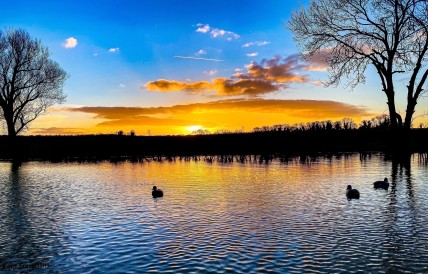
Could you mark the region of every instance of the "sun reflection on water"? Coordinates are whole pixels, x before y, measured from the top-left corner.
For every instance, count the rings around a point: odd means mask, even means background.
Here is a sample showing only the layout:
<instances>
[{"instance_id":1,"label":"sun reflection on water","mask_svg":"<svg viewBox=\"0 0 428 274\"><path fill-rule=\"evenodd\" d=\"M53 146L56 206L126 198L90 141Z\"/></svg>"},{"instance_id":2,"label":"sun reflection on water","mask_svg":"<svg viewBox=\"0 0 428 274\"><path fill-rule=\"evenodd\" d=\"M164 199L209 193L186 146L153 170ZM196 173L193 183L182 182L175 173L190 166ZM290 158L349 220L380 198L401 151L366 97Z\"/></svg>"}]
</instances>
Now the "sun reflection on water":
<instances>
[{"instance_id":1,"label":"sun reflection on water","mask_svg":"<svg viewBox=\"0 0 428 274\"><path fill-rule=\"evenodd\" d=\"M428 172L426 165L418 165L414 158L405 164L386 161L379 155L362 158L356 153L315 157L295 157L286 162L274 161L268 164L255 161L224 163L216 161L174 161L133 163L71 163L55 164L36 162L25 163L12 171L9 163L0 163L1 196L0 211L2 218L0 225L0 257L6 262L24 261L30 263L42 261L49 264L53 272L90 272L205 271L224 272L228 270L243 273L274 270L283 272L298 271L338 272L345 271L399 272L410 270L421 273L428 265L428 256L425 251L428 247L428 190L422 186ZM373 190L372 181L384 177L391 178L392 188L387 191ZM349 184L360 190L361 200L347 201L344 188ZM153 185L163 188L165 194L163 198L153 199L150 192Z\"/></svg>"}]
</instances>

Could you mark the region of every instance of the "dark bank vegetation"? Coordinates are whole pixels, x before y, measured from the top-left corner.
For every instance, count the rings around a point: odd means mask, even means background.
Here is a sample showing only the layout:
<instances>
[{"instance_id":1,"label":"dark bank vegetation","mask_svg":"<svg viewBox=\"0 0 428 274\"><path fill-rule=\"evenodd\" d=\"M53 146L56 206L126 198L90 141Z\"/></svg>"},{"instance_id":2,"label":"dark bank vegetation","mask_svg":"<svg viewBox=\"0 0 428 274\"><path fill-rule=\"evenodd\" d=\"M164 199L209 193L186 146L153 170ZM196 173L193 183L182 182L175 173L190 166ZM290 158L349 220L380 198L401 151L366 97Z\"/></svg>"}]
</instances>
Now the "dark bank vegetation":
<instances>
[{"instance_id":1,"label":"dark bank vegetation","mask_svg":"<svg viewBox=\"0 0 428 274\"><path fill-rule=\"evenodd\" d=\"M247 158L244 155L280 155L289 155L319 153L350 152L375 151L399 153L428 152L428 128L421 128L399 131L390 129L390 122L388 116L381 116L362 122L359 126L350 119L344 119L336 122L328 121L313 122L305 124L283 125L255 128L253 132L227 132L211 134L205 133L196 135L178 136L137 136L135 132L127 134L120 130L117 134L105 135L56 136L19 136L12 138L5 136L0 136L0 158L6 160L33 160L33 159L58 161L67 160L142 159L149 157L158 157L168 159L179 157L189 158L202 156L209 160L220 155L226 162L229 157ZM395 142L396 137L407 141L398 147Z\"/></svg>"}]
</instances>

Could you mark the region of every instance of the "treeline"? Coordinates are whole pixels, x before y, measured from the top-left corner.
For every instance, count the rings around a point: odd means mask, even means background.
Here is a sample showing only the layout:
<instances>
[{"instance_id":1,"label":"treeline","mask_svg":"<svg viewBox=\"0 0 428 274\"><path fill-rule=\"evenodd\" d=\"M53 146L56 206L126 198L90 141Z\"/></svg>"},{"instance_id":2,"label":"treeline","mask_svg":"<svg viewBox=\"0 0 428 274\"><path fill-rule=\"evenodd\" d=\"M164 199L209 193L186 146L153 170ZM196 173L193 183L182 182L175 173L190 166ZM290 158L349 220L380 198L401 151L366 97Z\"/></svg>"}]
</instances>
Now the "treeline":
<instances>
[{"instance_id":1,"label":"treeline","mask_svg":"<svg viewBox=\"0 0 428 274\"><path fill-rule=\"evenodd\" d=\"M384 130L389 129L391 125L390 120L388 115L380 115L368 120L363 120L359 125L352 118L346 118L336 121L327 120L321 121L315 121L306 123L286 124L279 124L271 126L263 126L255 128L251 131L257 133L264 132L296 132L319 131L335 131L358 130ZM191 133L191 135L227 134L240 134L245 132L242 130L231 131L227 130L218 130L213 133L206 129L199 129ZM123 131L119 131L118 134L123 135ZM423 128L422 123L418 128Z\"/></svg>"},{"instance_id":2,"label":"treeline","mask_svg":"<svg viewBox=\"0 0 428 274\"><path fill-rule=\"evenodd\" d=\"M149 136L113 135L54 136L19 136L13 139L6 136L0 136L0 159L7 160L43 160L56 161L71 160L84 161L118 159L143 159L147 157L174 157L178 156L191 157L197 155L288 155L322 153L351 152L377 151L384 152L428 152L428 129L413 129L407 132L394 132L388 129L364 130L355 129L345 130L333 130L279 131L273 131L242 133L197 135L177 136Z\"/></svg>"},{"instance_id":3,"label":"treeline","mask_svg":"<svg viewBox=\"0 0 428 274\"><path fill-rule=\"evenodd\" d=\"M362 130L380 129L384 130L390 128L390 120L388 115L381 115L373 118L369 120L364 120L358 125L353 119L349 118L345 118L341 120L337 121L326 120L324 121L317 121L305 123L300 123L291 125L287 124L279 125L258 127L254 128L253 132L270 132L274 131L281 132L312 131L334 131L353 130L357 129Z\"/></svg>"},{"instance_id":4,"label":"treeline","mask_svg":"<svg viewBox=\"0 0 428 274\"><path fill-rule=\"evenodd\" d=\"M344 119L335 122L327 121L317 121L304 124L286 125L279 125L257 128L252 132L226 132L208 133L204 131L192 135L156 136L139 136L133 131L127 133L120 131L114 134L106 135L56 136L19 136L13 139L6 136L0 136L0 159L7 160L15 159L28 160L51 160L55 161L70 160L89 160L122 159L130 158L139 159L146 157L170 157L181 156L190 157L197 155L285 155L320 153L353 152L375 151L399 153L418 152L428 152L428 128L420 128L408 130L391 130L388 116L382 115L369 120L363 121L358 125L350 119Z\"/></svg>"},{"instance_id":5,"label":"treeline","mask_svg":"<svg viewBox=\"0 0 428 274\"><path fill-rule=\"evenodd\" d=\"M309 122L307 123L298 123L290 125L288 124L279 124L271 126L266 126L256 127L251 131L255 133L266 132L295 132L318 131L329 131L360 130L372 130L370 129L384 130L390 128L390 120L388 115L380 115L368 120L363 120L359 125L350 118L343 118L342 120L334 121L329 120ZM241 134L246 132L242 129L233 131L229 130L217 130L213 132L203 128L191 132L190 135L209 135L232 134ZM128 133L122 130L120 130L115 133L120 136L128 135L131 136L136 136L137 134L133 129ZM419 124L419 128L423 128L423 124Z\"/></svg>"}]
</instances>

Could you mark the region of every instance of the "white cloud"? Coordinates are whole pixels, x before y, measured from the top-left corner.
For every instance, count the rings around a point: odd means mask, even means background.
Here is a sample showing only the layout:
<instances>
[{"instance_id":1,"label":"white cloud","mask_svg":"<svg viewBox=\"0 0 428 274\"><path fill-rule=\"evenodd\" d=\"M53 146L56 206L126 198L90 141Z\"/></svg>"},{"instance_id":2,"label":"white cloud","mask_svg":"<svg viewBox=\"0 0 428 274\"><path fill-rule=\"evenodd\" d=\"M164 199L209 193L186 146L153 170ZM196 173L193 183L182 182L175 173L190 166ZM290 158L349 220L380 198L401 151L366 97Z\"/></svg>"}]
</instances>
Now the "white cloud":
<instances>
[{"instance_id":1,"label":"white cloud","mask_svg":"<svg viewBox=\"0 0 428 274\"><path fill-rule=\"evenodd\" d=\"M244 70L240 68L237 68L233 71L237 72L241 72Z\"/></svg>"},{"instance_id":2,"label":"white cloud","mask_svg":"<svg viewBox=\"0 0 428 274\"><path fill-rule=\"evenodd\" d=\"M107 51L111 53L116 53L120 51L121 50L117 47L115 48L111 48Z\"/></svg>"},{"instance_id":3,"label":"white cloud","mask_svg":"<svg viewBox=\"0 0 428 274\"><path fill-rule=\"evenodd\" d=\"M249 57L254 57L259 55L259 53L257 52L254 52L252 53L245 54Z\"/></svg>"},{"instance_id":4,"label":"white cloud","mask_svg":"<svg viewBox=\"0 0 428 274\"><path fill-rule=\"evenodd\" d=\"M74 48L76 47L78 43L77 39L74 38L74 37L70 37L68 38L64 41L62 45L63 45L64 48Z\"/></svg>"},{"instance_id":5,"label":"white cloud","mask_svg":"<svg viewBox=\"0 0 428 274\"><path fill-rule=\"evenodd\" d=\"M224 30L215 28L215 30L214 28L211 32L211 34L214 38L225 35L226 33L226 31Z\"/></svg>"},{"instance_id":6,"label":"white cloud","mask_svg":"<svg viewBox=\"0 0 428 274\"><path fill-rule=\"evenodd\" d=\"M235 33L230 31L226 31L221 29L213 28L211 32L211 36L214 38L225 36L226 36L228 41L232 41L231 40L240 38L240 36L239 35Z\"/></svg>"},{"instance_id":7,"label":"white cloud","mask_svg":"<svg viewBox=\"0 0 428 274\"><path fill-rule=\"evenodd\" d=\"M264 46L270 44L270 42L266 41L256 41L254 42L249 42L242 45L242 47L258 46Z\"/></svg>"},{"instance_id":8,"label":"white cloud","mask_svg":"<svg viewBox=\"0 0 428 274\"><path fill-rule=\"evenodd\" d=\"M196 32L207 33L209 32L212 37L215 38L224 37L229 41L240 38L241 37L237 34L233 32L224 30L222 29L212 27L208 24L203 24L199 23L195 26L199 27L196 30Z\"/></svg>"},{"instance_id":9,"label":"white cloud","mask_svg":"<svg viewBox=\"0 0 428 274\"><path fill-rule=\"evenodd\" d=\"M208 53L205 51L205 50L201 49L194 54L196 55L204 55Z\"/></svg>"},{"instance_id":10,"label":"white cloud","mask_svg":"<svg viewBox=\"0 0 428 274\"><path fill-rule=\"evenodd\" d=\"M204 71L204 75L205 74L209 76L213 76L216 75L218 71L216 70L211 70L209 71Z\"/></svg>"},{"instance_id":11,"label":"white cloud","mask_svg":"<svg viewBox=\"0 0 428 274\"><path fill-rule=\"evenodd\" d=\"M197 25L198 27L196 31L197 32L206 33L210 30L210 26L207 24L203 25L205 24L198 23Z\"/></svg>"},{"instance_id":12,"label":"white cloud","mask_svg":"<svg viewBox=\"0 0 428 274\"><path fill-rule=\"evenodd\" d=\"M120 84L119 85L120 88L125 88L126 86L126 85L122 83Z\"/></svg>"},{"instance_id":13,"label":"white cloud","mask_svg":"<svg viewBox=\"0 0 428 274\"><path fill-rule=\"evenodd\" d=\"M98 56L98 53L93 53L93 56Z\"/></svg>"}]
</instances>

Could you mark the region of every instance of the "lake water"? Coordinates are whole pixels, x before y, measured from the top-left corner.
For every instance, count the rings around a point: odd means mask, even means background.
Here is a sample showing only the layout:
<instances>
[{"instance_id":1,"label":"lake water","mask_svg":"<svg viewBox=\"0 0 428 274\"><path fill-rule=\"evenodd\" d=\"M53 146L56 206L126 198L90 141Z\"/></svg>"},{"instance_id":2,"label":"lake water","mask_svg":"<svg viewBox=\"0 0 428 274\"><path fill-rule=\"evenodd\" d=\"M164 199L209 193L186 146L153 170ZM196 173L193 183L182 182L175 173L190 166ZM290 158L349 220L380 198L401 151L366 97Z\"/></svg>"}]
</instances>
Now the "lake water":
<instances>
[{"instance_id":1,"label":"lake water","mask_svg":"<svg viewBox=\"0 0 428 274\"><path fill-rule=\"evenodd\" d=\"M203 272L251 273L348 272L428 272L428 167L415 155L403 163L384 159L382 155L341 154L314 158L292 158L287 162L274 161L268 164L256 162L234 163L191 161L128 163L55 163L29 162L13 168L10 163L0 163L0 272L13 273L28 271L35 273L133 273L160 272L164 273ZM345 190L348 183L361 191L360 200L346 200ZM393 186L387 191L373 189L372 181L388 178ZM166 196L156 199L150 197L153 184L163 189Z\"/></svg>"}]
</instances>

